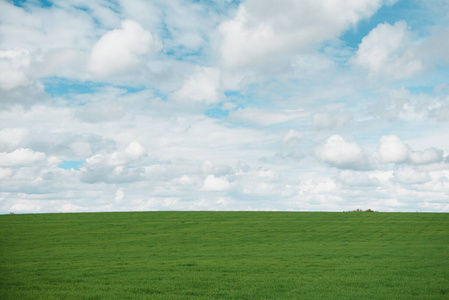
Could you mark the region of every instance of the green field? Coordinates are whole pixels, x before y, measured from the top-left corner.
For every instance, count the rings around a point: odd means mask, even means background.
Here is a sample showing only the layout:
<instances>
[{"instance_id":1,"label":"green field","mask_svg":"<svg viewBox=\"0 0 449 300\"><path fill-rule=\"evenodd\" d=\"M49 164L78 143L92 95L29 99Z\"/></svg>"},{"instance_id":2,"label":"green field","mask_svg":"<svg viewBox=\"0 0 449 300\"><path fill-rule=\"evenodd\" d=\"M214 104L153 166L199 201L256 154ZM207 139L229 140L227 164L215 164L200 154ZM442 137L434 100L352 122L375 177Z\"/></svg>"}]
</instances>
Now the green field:
<instances>
[{"instance_id":1,"label":"green field","mask_svg":"<svg viewBox=\"0 0 449 300\"><path fill-rule=\"evenodd\" d=\"M449 299L449 214L411 213L330 213L308 212L135 212L131 213L105 213L6 215L0 216L1 247L0 252L0 299L227 299Z\"/></svg>"}]
</instances>

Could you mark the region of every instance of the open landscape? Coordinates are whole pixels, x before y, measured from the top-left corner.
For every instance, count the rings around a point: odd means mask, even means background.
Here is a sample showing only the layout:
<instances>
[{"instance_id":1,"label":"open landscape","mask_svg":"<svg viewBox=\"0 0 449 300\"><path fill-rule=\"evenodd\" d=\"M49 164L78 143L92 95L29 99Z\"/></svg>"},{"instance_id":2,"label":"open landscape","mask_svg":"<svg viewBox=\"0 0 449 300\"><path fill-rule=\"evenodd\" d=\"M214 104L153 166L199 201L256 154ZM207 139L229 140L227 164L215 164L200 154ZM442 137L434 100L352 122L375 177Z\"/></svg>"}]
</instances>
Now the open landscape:
<instances>
[{"instance_id":1,"label":"open landscape","mask_svg":"<svg viewBox=\"0 0 449 300\"><path fill-rule=\"evenodd\" d=\"M449 215L441 213L293 212L122 212L114 213L41 214L0 215L1 244L0 249L0 278L2 299L260 299L447 299L449 295Z\"/></svg>"},{"instance_id":2,"label":"open landscape","mask_svg":"<svg viewBox=\"0 0 449 300\"><path fill-rule=\"evenodd\" d=\"M0 0L0 300L103 299L362 299L449 299L449 0L207 0Z\"/></svg>"}]
</instances>

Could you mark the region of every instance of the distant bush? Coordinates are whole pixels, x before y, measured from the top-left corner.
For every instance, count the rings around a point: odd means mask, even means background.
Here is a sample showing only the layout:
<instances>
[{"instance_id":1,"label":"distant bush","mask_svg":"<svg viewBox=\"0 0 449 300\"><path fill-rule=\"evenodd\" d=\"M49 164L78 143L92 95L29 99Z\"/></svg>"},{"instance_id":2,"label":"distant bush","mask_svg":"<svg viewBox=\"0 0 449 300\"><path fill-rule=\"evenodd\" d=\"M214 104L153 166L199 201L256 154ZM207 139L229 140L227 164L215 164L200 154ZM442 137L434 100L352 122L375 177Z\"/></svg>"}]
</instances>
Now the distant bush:
<instances>
[{"instance_id":1,"label":"distant bush","mask_svg":"<svg viewBox=\"0 0 449 300\"><path fill-rule=\"evenodd\" d=\"M349 211L347 212L376 212L373 210L369 209L365 210L358 209Z\"/></svg>"}]
</instances>

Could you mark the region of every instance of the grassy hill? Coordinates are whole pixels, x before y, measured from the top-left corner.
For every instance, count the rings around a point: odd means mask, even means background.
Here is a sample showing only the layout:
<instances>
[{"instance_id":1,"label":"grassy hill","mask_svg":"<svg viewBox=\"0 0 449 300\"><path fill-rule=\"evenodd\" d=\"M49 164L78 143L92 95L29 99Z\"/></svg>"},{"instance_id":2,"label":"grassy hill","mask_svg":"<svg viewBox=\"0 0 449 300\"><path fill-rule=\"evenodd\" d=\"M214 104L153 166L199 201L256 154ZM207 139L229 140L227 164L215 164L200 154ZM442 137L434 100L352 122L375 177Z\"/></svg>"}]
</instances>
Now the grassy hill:
<instances>
[{"instance_id":1,"label":"grassy hill","mask_svg":"<svg viewBox=\"0 0 449 300\"><path fill-rule=\"evenodd\" d=\"M313 212L128 212L120 213L43 214L27 215L0 215L0 287L3 299L253 299L449 299L449 214L411 213L335 213Z\"/></svg>"}]
</instances>

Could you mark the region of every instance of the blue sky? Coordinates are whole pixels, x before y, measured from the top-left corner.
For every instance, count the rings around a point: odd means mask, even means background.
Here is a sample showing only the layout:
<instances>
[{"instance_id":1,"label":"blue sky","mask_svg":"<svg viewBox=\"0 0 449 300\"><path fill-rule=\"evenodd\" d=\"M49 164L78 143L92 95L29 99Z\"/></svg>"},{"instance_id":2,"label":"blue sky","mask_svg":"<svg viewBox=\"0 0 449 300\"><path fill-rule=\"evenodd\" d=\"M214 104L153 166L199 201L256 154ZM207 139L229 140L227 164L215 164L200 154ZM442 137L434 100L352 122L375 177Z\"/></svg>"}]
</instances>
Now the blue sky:
<instances>
[{"instance_id":1,"label":"blue sky","mask_svg":"<svg viewBox=\"0 0 449 300\"><path fill-rule=\"evenodd\" d=\"M168 210L266 210L339 211L370 208L381 211L449 211L449 3L444 0L367 0L363 1L291 0L273 1L261 0L231 1L184 1L100 0L10 1L0 0L0 213Z\"/></svg>"}]
</instances>

